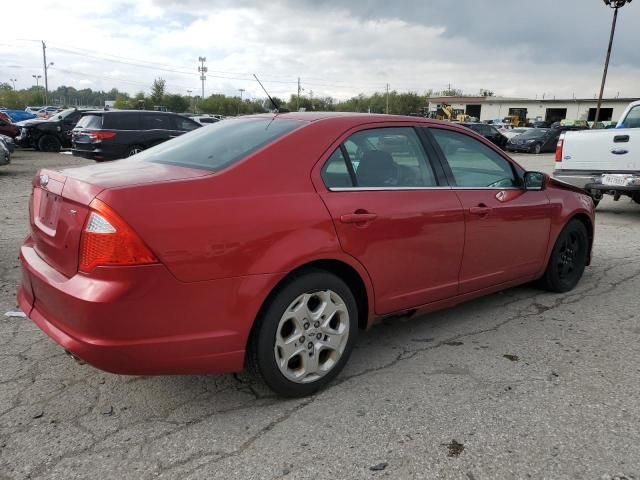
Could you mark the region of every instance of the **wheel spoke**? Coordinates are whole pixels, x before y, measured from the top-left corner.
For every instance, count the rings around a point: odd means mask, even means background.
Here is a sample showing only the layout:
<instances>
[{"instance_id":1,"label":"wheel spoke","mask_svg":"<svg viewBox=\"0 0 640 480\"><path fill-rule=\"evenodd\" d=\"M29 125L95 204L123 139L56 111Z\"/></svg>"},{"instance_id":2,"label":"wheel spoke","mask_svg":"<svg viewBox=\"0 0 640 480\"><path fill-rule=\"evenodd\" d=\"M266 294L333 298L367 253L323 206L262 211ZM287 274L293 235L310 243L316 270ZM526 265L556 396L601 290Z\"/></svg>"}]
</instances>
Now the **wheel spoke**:
<instances>
[{"instance_id":1,"label":"wheel spoke","mask_svg":"<svg viewBox=\"0 0 640 480\"><path fill-rule=\"evenodd\" d=\"M338 362L347 345L349 336L349 312L343 299L331 289L304 293L296 298L283 313L276 334L275 348L276 362L282 374L288 379L297 383L312 382L330 372Z\"/></svg>"},{"instance_id":2,"label":"wheel spoke","mask_svg":"<svg viewBox=\"0 0 640 480\"><path fill-rule=\"evenodd\" d=\"M318 375L320 370L319 361L319 357L318 352L315 348L312 350L313 354L312 355L308 353L303 355L304 378L315 375Z\"/></svg>"},{"instance_id":3,"label":"wheel spoke","mask_svg":"<svg viewBox=\"0 0 640 480\"><path fill-rule=\"evenodd\" d=\"M280 336L276 343L282 357L278 359L279 363L283 366L286 366L289 361L294 357L304 351L304 345L301 345L298 341L302 335L296 335L286 340L282 340Z\"/></svg>"}]
</instances>

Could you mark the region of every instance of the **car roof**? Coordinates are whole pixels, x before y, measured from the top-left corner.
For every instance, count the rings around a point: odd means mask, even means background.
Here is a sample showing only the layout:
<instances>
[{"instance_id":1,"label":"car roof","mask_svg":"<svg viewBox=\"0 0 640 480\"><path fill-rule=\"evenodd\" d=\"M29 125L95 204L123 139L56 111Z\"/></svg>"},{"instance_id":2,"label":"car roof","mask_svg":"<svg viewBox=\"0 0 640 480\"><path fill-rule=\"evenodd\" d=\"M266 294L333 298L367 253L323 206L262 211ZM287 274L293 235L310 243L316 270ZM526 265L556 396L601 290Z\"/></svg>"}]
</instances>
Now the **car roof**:
<instances>
[{"instance_id":1,"label":"car roof","mask_svg":"<svg viewBox=\"0 0 640 480\"><path fill-rule=\"evenodd\" d=\"M180 115L173 112L167 112L151 110L124 110L118 109L116 110L88 110L83 113L92 114L104 114L109 113L107 114L120 113L150 113L164 115Z\"/></svg>"},{"instance_id":2,"label":"car roof","mask_svg":"<svg viewBox=\"0 0 640 480\"><path fill-rule=\"evenodd\" d=\"M452 123L422 117L418 117L395 115L377 114L344 112L288 112L284 113L273 113L246 115L238 118L267 118L271 119L275 117L282 119L290 119L309 123L322 121L323 122L338 121L342 124L351 124L355 126L366 123L391 122L405 122L431 124L445 124L452 125Z\"/></svg>"}]
</instances>

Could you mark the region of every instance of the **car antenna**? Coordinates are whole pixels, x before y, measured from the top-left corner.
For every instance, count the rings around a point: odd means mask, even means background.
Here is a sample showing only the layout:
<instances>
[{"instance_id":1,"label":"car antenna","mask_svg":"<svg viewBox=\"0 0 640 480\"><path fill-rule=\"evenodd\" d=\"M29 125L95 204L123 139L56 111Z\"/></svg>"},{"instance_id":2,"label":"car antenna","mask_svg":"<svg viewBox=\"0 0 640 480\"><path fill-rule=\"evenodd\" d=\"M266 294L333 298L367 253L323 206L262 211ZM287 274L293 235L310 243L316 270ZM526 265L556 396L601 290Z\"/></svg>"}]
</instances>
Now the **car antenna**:
<instances>
[{"instance_id":1,"label":"car antenna","mask_svg":"<svg viewBox=\"0 0 640 480\"><path fill-rule=\"evenodd\" d=\"M290 111L288 110L280 107L273 99L269 94L266 89L255 74L253 74L254 77L261 87L274 107L276 111L276 113L287 113Z\"/></svg>"}]
</instances>

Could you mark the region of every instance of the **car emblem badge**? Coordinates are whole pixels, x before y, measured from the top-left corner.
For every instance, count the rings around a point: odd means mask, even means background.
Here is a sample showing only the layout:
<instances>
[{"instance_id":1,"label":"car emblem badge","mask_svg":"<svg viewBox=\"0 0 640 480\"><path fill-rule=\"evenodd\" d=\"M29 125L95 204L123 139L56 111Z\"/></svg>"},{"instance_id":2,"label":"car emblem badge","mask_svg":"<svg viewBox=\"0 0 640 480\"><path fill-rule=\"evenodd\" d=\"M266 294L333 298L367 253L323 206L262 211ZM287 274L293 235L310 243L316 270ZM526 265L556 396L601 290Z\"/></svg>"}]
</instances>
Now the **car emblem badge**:
<instances>
[{"instance_id":1,"label":"car emblem badge","mask_svg":"<svg viewBox=\"0 0 640 480\"><path fill-rule=\"evenodd\" d=\"M46 175L40 175L39 179L40 185L41 187L45 187L48 185L49 181L49 177Z\"/></svg>"}]
</instances>

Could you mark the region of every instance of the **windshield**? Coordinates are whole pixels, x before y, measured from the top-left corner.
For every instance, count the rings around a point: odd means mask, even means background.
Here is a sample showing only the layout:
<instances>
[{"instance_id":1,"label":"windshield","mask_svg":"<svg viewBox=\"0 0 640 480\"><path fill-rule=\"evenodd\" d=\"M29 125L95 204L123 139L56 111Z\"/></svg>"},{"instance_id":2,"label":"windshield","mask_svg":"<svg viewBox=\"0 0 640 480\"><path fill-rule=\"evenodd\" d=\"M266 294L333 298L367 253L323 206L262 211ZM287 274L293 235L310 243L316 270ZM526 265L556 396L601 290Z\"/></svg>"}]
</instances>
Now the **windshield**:
<instances>
[{"instance_id":1,"label":"windshield","mask_svg":"<svg viewBox=\"0 0 640 480\"><path fill-rule=\"evenodd\" d=\"M251 153L305 124L299 121L274 117L272 118L251 118L237 119L220 122L193 131L149 149L135 156L136 159L218 171L238 161Z\"/></svg>"},{"instance_id":2,"label":"windshield","mask_svg":"<svg viewBox=\"0 0 640 480\"><path fill-rule=\"evenodd\" d=\"M520 139L528 139L541 138L547 135L549 131L548 129L531 129L522 134L517 137Z\"/></svg>"}]
</instances>

